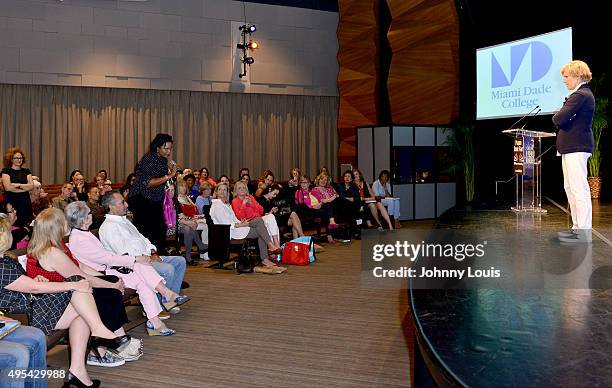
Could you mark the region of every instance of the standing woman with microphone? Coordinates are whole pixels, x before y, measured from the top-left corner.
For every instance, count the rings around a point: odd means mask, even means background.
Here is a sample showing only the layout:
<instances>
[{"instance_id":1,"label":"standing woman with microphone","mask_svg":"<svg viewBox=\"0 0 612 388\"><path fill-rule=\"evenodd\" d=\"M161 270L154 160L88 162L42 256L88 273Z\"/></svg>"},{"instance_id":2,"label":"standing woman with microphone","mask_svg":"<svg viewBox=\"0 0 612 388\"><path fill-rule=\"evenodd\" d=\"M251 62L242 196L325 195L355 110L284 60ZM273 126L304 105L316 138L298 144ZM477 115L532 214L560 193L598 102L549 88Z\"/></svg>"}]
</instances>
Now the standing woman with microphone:
<instances>
[{"instance_id":1,"label":"standing woman with microphone","mask_svg":"<svg viewBox=\"0 0 612 388\"><path fill-rule=\"evenodd\" d=\"M164 222L163 213L163 204L166 183L175 177L177 170L176 164L172 161L168 161L173 148L173 138L170 134L161 133L156 135L150 144L149 152L143 156L136 166L136 182L131 188L128 197L129 206L133 213L133 222L140 232L152 242L157 248L157 252L163 253L167 227Z\"/></svg>"}]
</instances>

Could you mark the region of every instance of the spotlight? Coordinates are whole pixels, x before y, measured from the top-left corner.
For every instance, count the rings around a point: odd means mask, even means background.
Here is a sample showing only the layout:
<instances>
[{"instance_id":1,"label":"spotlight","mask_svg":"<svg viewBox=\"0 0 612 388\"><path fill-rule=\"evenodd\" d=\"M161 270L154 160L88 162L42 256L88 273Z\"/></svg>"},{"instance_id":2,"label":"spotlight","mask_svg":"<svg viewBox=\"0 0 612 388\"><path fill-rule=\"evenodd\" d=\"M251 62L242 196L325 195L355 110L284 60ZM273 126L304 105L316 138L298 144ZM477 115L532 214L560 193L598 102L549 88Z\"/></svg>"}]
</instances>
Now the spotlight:
<instances>
[{"instance_id":1,"label":"spotlight","mask_svg":"<svg viewBox=\"0 0 612 388\"><path fill-rule=\"evenodd\" d=\"M249 41L248 46L247 44L248 48L249 49L254 50L259 48L259 46L257 42L253 41Z\"/></svg>"},{"instance_id":2,"label":"spotlight","mask_svg":"<svg viewBox=\"0 0 612 388\"><path fill-rule=\"evenodd\" d=\"M256 25L246 24L239 27L240 32L241 31L243 31L250 34L256 31Z\"/></svg>"},{"instance_id":3,"label":"spotlight","mask_svg":"<svg viewBox=\"0 0 612 388\"><path fill-rule=\"evenodd\" d=\"M254 63L255 62L253 57L245 57L247 56L243 57L242 62L245 64L250 65Z\"/></svg>"}]
</instances>

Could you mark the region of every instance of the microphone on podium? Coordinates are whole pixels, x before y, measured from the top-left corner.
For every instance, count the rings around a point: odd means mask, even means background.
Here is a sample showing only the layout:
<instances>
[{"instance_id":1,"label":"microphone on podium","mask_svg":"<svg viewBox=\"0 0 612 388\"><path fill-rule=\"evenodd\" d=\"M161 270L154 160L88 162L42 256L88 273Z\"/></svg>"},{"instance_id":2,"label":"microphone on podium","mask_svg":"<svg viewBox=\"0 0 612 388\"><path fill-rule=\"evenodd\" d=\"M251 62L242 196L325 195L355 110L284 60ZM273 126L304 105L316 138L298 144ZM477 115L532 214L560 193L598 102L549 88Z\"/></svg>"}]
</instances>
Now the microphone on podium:
<instances>
[{"instance_id":1,"label":"microphone on podium","mask_svg":"<svg viewBox=\"0 0 612 388\"><path fill-rule=\"evenodd\" d=\"M520 122L532 114L535 110L539 108L539 105L536 105L533 109L526 114L520 118L509 127L508 130L512 129ZM536 115L540 112L538 111L537 113L536 111ZM524 126L523 127L524 129Z\"/></svg>"},{"instance_id":2,"label":"microphone on podium","mask_svg":"<svg viewBox=\"0 0 612 388\"><path fill-rule=\"evenodd\" d=\"M540 108L532 115L528 117L521 128L522 129L524 129L527 123L530 121L541 112L541 108Z\"/></svg>"}]
</instances>

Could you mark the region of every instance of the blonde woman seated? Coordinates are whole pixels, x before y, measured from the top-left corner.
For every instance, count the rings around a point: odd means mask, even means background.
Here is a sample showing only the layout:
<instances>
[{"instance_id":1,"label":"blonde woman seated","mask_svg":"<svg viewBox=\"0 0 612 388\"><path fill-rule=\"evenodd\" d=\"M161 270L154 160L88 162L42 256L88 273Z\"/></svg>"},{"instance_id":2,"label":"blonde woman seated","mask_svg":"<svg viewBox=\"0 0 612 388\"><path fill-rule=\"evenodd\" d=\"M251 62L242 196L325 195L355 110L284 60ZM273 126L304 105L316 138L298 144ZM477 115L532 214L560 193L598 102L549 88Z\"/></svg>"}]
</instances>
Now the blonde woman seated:
<instances>
[{"instance_id":1,"label":"blonde woman seated","mask_svg":"<svg viewBox=\"0 0 612 388\"><path fill-rule=\"evenodd\" d=\"M93 297L91 284L80 276L69 277L65 282L51 282L41 277L31 278L23 274L19 264L13 259L3 256L11 244L11 224L7 218L0 216L0 307L9 313L19 313L28 310L28 300L32 300L30 307L30 325L42 330L46 335L55 330L69 330L70 358L68 381L64 386L85 386L100 387L100 380L91 380L87 371L85 361L88 343L95 347L101 346L118 350L130 343L130 337L126 335L119 336L111 331L102 323ZM35 294L36 298L31 298L31 294Z\"/></svg>"},{"instance_id":2,"label":"blonde woman seated","mask_svg":"<svg viewBox=\"0 0 612 388\"><path fill-rule=\"evenodd\" d=\"M228 200L229 188L224 184L218 184L215 188L215 194L216 198L212 200L212 205L210 211L210 215L212 220L215 224L230 225L230 239L257 238L260 257L264 266L273 267L277 266L269 258L270 254L280 253L280 249L275 247L269 234L261 217L256 218L249 221L239 221ZM282 271L282 267L278 267Z\"/></svg>"},{"instance_id":3,"label":"blonde woman seated","mask_svg":"<svg viewBox=\"0 0 612 388\"><path fill-rule=\"evenodd\" d=\"M387 210L379 200L377 200L373 191L364 179L361 171L357 169L354 172L354 183L358 188L361 201L367 206L371 214L377 225L379 230L383 230L382 225L378 216L378 212L380 212L383 218L387 223L390 230L393 230L393 226L389 217ZM372 226L370 220L367 220L368 226Z\"/></svg>"},{"instance_id":4,"label":"blonde woman seated","mask_svg":"<svg viewBox=\"0 0 612 388\"><path fill-rule=\"evenodd\" d=\"M234 199L232 201L232 207L238 219L248 221L259 217L262 218L264 222L269 234L272 238L274 248L280 248L280 234L277 222L275 216L272 214L264 214L264 209L253 196L249 194L247 186L244 182L238 181L235 185Z\"/></svg>"},{"instance_id":5,"label":"blonde woman seated","mask_svg":"<svg viewBox=\"0 0 612 388\"><path fill-rule=\"evenodd\" d=\"M88 229L92 221L92 216L86 202L78 201L68 205L64 212L71 231L69 241L70 248L77 261L97 271L104 272L108 275L113 275L122 279L126 287L136 290L145 313L149 321L157 331L158 335L167 335L174 334L174 330L168 329L159 318L162 308L157 297L158 292L168 300L174 300L179 296L165 286L163 279L151 265L152 257L143 255L136 256L128 255L118 255L105 249L100 241ZM128 361L139 358L140 354L135 357L123 357Z\"/></svg>"}]
</instances>

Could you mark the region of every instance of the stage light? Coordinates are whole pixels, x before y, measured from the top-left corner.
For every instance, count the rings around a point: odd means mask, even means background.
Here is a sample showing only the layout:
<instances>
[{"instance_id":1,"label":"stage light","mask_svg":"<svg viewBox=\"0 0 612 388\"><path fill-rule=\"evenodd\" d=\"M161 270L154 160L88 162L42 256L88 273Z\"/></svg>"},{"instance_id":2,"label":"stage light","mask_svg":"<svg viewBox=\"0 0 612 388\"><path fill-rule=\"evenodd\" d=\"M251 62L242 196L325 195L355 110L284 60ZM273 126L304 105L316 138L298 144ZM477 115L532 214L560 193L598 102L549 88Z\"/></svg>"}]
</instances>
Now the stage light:
<instances>
[{"instance_id":1,"label":"stage light","mask_svg":"<svg viewBox=\"0 0 612 388\"><path fill-rule=\"evenodd\" d=\"M253 57L244 57L242 60L243 63L249 65L253 64L255 62Z\"/></svg>"},{"instance_id":2,"label":"stage light","mask_svg":"<svg viewBox=\"0 0 612 388\"><path fill-rule=\"evenodd\" d=\"M259 48L259 47L258 43L254 41L250 41L247 46L248 46L248 49L254 50Z\"/></svg>"},{"instance_id":3,"label":"stage light","mask_svg":"<svg viewBox=\"0 0 612 388\"><path fill-rule=\"evenodd\" d=\"M239 27L239 30L250 34L256 31L256 25L246 24Z\"/></svg>"}]
</instances>

